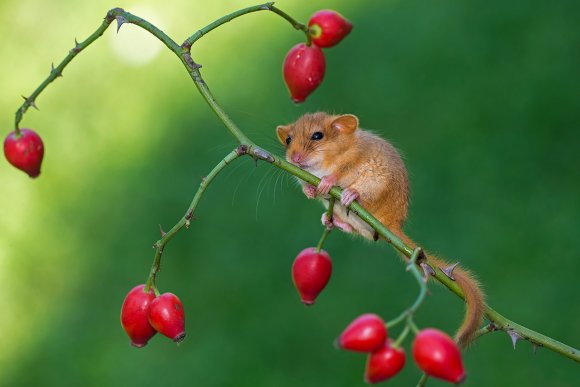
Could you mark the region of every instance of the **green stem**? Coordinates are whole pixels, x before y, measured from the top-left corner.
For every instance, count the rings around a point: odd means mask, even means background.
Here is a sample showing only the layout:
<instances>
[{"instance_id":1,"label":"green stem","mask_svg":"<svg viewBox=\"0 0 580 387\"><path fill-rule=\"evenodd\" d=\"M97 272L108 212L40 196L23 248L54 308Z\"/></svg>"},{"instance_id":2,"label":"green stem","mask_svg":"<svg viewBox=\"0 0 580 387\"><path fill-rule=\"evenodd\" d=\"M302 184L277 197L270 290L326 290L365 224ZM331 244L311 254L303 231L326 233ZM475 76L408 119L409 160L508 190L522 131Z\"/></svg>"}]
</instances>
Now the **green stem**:
<instances>
[{"instance_id":1,"label":"green stem","mask_svg":"<svg viewBox=\"0 0 580 387\"><path fill-rule=\"evenodd\" d=\"M322 249L325 242L332 229L331 227L325 227L325 228L321 237L316 247L316 252L320 252L321 248ZM335 198L331 197L329 200L329 206L327 212L327 216L329 221L332 221Z\"/></svg>"},{"instance_id":2,"label":"green stem","mask_svg":"<svg viewBox=\"0 0 580 387\"><path fill-rule=\"evenodd\" d=\"M271 2L273 3L267 3L270 5L269 8L270 10L279 15L288 21L295 29L300 30L304 32L306 36L307 42L306 44L309 46L311 45L311 38L308 27L305 25L296 21L296 20L278 8L272 5L275 3Z\"/></svg>"},{"instance_id":3,"label":"green stem","mask_svg":"<svg viewBox=\"0 0 580 387\"><path fill-rule=\"evenodd\" d=\"M50 83L62 75L64 69L77 55L100 37L109 26L116 18L120 24L127 22L138 25L148 31L159 39L171 50L175 52L179 52L179 46L170 38L164 33L152 24L143 19L129 13L120 8L115 8L108 11L102 23L90 36L80 43L75 40L75 46L71 49L66 57L56 67L52 67L49 75L33 92L29 97L25 97L25 101L16 112L15 117L15 131L18 136L20 133L19 125L24 115L31 106L36 107L36 99Z\"/></svg>"},{"instance_id":4,"label":"green stem","mask_svg":"<svg viewBox=\"0 0 580 387\"><path fill-rule=\"evenodd\" d=\"M485 312L486 317L497 326L498 330L512 330L520 334L524 338L539 346L544 347L580 363L580 352L576 349L558 341L522 326L511 321L500 314L490 307L486 305ZM374 229L400 252L410 258L414 251L411 247L407 245L356 202L353 202L349 208ZM266 160L275 166L312 185L317 186L321 180L317 177L289 163L277 156L270 154L272 161ZM463 293L455 281L452 280L439 270L436 270L433 277L443 285L462 299L465 300ZM336 199L340 200L342 189L335 187L330 190L330 195Z\"/></svg>"},{"instance_id":5,"label":"green stem","mask_svg":"<svg viewBox=\"0 0 580 387\"><path fill-rule=\"evenodd\" d=\"M215 98L204 80L199 70L201 66L194 62L191 56L191 48L193 44L203 36L218 27L238 17L251 13L264 10L269 10L277 14L291 23L294 28L305 32L307 39L307 44L310 45L310 35L306 26L298 22L287 14L274 6L272 2L262 4L249 7L236 11L222 17L199 30L184 41L179 52L172 50L178 55L188 71L198 90L210 107L238 142L242 144L255 145L237 126L222 108Z\"/></svg>"},{"instance_id":6,"label":"green stem","mask_svg":"<svg viewBox=\"0 0 580 387\"><path fill-rule=\"evenodd\" d=\"M423 374L417 385L417 387L423 387L425 386L427 381L429 377L427 374Z\"/></svg>"},{"instance_id":7,"label":"green stem","mask_svg":"<svg viewBox=\"0 0 580 387\"><path fill-rule=\"evenodd\" d=\"M179 56L180 47L177 43L161 30L154 25L143 19L137 16L123 10L119 8L117 8L112 11L118 10L116 17L118 22L118 30L121 28L122 24L127 23L133 24L142 28L149 32L154 36L160 40L164 45Z\"/></svg>"},{"instance_id":8,"label":"green stem","mask_svg":"<svg viewBox=\"0 0 580 387\"><path fill-rule=\"evenodd\" d=\"M93 34L90 35L87 39L80 43L75 41L75 45L57 67L52 67L48 77L37 87L29 97L24 97L25 101L16 112L15 117L15 129L17 136L20 134L19 124L29 107L34 106L37 98L48 85L58 77L62 75L63 70L72 59L79 53L101 36L115 18L115 11L119 9L113 9L108 12L102 23Z\"/></svg>"},{"instance_id":9,"label":"green stem","mask_svg":"<svg viewBox=\"0 0 580 387\"><path fill-rule=\"evenodd\" d=\"M518 334L521 339L526 340L537 346L546 348L558 353L578 362L580 362L580 351L576 349L547 336L516 323L508 319L491 308L487 307L485 313L486 317L494 324L495 328L494 330L501 330L507 332L514 332Z\"/></svg>"},{"instance_id":10,"label":"green stem","mask_svg":"<svg viewBox=\"0 0 580 387\"><path fill-rule=\"evenodd\" d=\"M427 287L425 279L420 273L416 264L418 259L423 253L421 248L417 247L413 252L407 265L407 271L410 271L416 280L420 288L419 294L413 305L408 309L407 313L412 316L416 312L423 302L427 294Z\"/></svg>"},{"instance_id":11,"label":"green stem","mask_svg":"<svg viewBox=\"0 0 580 387\"><path fill-rule=\"evenodd\" d=\"M486 325L478 330L474 335L473 340L475 340L481 336L486 335L484 334L490 333L498 329L497 328L494 323L490 323Z\"/></svg>"},{"instance_id":12,"label":"green stem","mask_svg":"<svg viewBox=\"0 0 580 387\"><path fill-rule=\"evenodd\" d=\"M207 188L219 173L234 160L246 153L247 148L244 146L239 146L223 158L210 172L207 176L203 178L197 191L190 205L182 218L166 233L154 245L156 251L148 279L144 290L146 292L152 287L156 290L156 276L160 269L161 258L164 249L166 245L184 226L188 227L199 202Z\"/></svg>"},{"instance_id":13,"label":"green stem","mask_svg":"<svg viewBox=\"0 0 580 387\"><path fill-rule=\"evenodd\" d=\"M187 69L189 74L198 90L214 113L215 113L229 131L232 136L241 144L247 144L245 145L256 146L239 128L222 108L213 95L203 79L199 70L199 66L192 59L190 54L186 52L181 54L180 57Z\"/></svg>"},{"instance_id":14,"label":"green stem","mask_svg":"<svg viewBox=\"0 0 580 387\"><path fill-rule=\"evenodd\" d=\"M410 326L411 329L416 336L420 331L420 330L416 324L415 324L413 319L413 315L409 315L407 319L407 325Z\"/></svg>"},{"instance_id":15,"label":"green stem","mask_svg":"<svg viewBox=\"0 0 580 387\"><path fill-rule=\"evenodd\" d=\"M393 345L393 346L397 348L401 346L403 342L406 338L408 334L411 330L411 326L407 324L403 330L397 338Z\"/></svg>"},{"instance_id":16,"label":"green stem","mask_svg":"<svg viewBox=\"0 0 580 387\"><path fill-rule=\"evenodd\" d=\"M518 333L525 339L536 345L544 347L580 363L580 352L576 349L542 334L515 323L500 314L490 307L486 305L485 310L485 314L488 319L495 324L498 329L506 331L512 330ZM407 245L361 206L361 205L354 201L350 206L351 211L355 213L375 230L401 253L410 258L414 251L411 247ZM277 167L299 178L312 185L317 186L321 180L317 177L289 163L274 155L272 155L273 160L272 164ZM435 270L433 277L443 285L463 300L466 298L456 282L451 279L439 270ZM333 187L329 194L339 200L342 192L341 188Z\"/></svg>"},{"instance_id":17,"label":"green stem","mask_svg":"<svg viewBox=\"0 0 580 387\"><path fill-rule=\"evenodd\" d=\"M426 282L421 274L418 269L416 264L417 260L421 257L423 253L421 248L417 247L413 252L407 264L407 271L410 271L419 284L420 289L419 294L412 306L403 312L397 317L387 323L387 327L391 328L396 325L403 321L408 321L409 317L413 318L412 317L421 305L425 298L427 294L427 287Z\"/></svg>"},{"instance_id":18,"label":"green stem","mask_svg":"<svg viewBox=\"0 0 580 387\"><path fill-rule=\"evenodd\" d=\"M208 25L197 31L184 41L182 45L183 49L189 52L189 48L199 39L214 29L238 17L251 13L259 11L272 11L290 22L295 29L304 31L309 39L308 29L305 25L300 23L276 7L273 6L274 2L270 2L261 4L241 9L224 16L216 20Z\"/></svg>"}]
</instances>

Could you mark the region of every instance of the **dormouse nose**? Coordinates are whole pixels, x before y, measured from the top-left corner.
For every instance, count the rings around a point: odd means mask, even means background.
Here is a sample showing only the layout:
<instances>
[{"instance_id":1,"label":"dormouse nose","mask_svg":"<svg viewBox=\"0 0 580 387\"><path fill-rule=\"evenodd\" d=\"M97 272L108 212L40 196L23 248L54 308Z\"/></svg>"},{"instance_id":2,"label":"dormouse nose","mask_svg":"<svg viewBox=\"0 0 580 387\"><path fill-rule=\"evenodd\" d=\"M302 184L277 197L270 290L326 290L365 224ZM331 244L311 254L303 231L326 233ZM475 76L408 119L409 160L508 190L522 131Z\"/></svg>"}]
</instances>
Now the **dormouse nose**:
<instances>
[{"instance_id":1,"label":"dormouse nose","mask_svg":"<svg viewBox=\"0 0 580 387\"><path fill-rule=\"evenodd\" d=\"M298 152L291 154L291 161L294 163L300 163L304 160L304 156L302 153Z\"/></svg>"}]
</instances>

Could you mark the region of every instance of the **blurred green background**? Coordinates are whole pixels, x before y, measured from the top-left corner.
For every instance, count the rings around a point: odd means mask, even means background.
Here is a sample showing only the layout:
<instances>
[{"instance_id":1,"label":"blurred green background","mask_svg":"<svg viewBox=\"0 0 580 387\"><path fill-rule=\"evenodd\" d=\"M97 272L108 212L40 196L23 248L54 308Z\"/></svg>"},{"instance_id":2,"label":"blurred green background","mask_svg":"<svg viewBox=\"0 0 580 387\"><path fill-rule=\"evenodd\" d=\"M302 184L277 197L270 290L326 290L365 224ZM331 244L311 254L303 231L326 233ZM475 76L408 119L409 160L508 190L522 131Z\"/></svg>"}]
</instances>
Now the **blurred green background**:
<instances>
[{"instance_id":1,"label":"blurred green background","mask_svg":"<svg viewBox=\"0 0 580 387\"><path fill-rule=\"evenodd\" d=\"M235 143L203 101L175 56L135 26L125 25L117 36L114 27L78 57L38 99L40 111L30 110L22 124L41 133L47 149L42 175L35 181L1 161L0 220L0 386L361 386L365 356L334 350L332 341L345 325L362 312L374 312L391 319L411 303L418 289L394 252L386 244L372 244L335 232L325 245L335 261L332 282L312 308L303 308L291 283L290 269L295 253L319 240L321 206L305 200L293 180L268 166L242 159L221 175L202 202L190 230L181 232L167 247L158 281L160 290L178 293L186 307L188 338L180 347L159 336L141 351L131 347L119 323L119 309L127 291L147 278L159 224L168 230L184 212L202 177ZM322 110L358 114L362 125L390 138L404 153L412 181L412 202L407 231L427 248L463 263L479 274L492 305L515 321L577 347L580 343L579 235L580 225L580 4L576 1L318 1L278 1L278 6L303 22L317 9L334 8L349 18L356 27L340 46L327 50L327 74L322 86L301 106L291 104L281 78L281 63L288 49L304 37L272 12L247 15L211 33L194 46L193 55L215 95L236 122L258 143L281 154L273 129L309 111ZM0 126L4 136L12 129L14 111L48 74L51 62L59 63L74 43L93 32L109 8L119 6L151 20L179 42L196 30L232 10L255 4L248 1L172 1L170 7L155 1L95 2L23 0L3 0L0 4ZM469 377L465 386L573 386L580 380L579 364L543 349L534 356L528 342L519 343L515 352L504 332L483 337L464 355ZM463 304L447 291L436 285L417 317L418 324L453 332L463 315ZM421 375L411 361L390 385L413 386Z\"/></svg>"}]
</instances>

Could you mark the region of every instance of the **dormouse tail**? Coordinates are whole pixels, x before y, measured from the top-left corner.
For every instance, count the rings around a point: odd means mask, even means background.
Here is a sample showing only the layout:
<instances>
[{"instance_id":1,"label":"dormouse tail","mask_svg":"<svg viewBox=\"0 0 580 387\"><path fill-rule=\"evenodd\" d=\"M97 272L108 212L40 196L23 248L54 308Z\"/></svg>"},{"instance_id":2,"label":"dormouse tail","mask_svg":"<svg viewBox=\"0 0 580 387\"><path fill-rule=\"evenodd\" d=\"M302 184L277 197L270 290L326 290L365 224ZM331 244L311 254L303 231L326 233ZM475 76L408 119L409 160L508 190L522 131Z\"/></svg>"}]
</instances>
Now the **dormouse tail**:
<instances>
[{"instance_id":1,"label":"dormouse tail","mask_svg":"<svg viewBox=\"0 0 580 387\"><path fill-rule=\"evenodd\" d=\"M452 272L453 277L456 282L463 292L466 304L466 311L463 323L459 328L455 336L455 340L461 347L467 347L472 341L477 330L482 324L485 306L485 297L476 278L468 271L456 266ZM446 268L450 265L443 260L435 256L426 253L428 263L432 266L434 270ZM410 247L414 248L418 245L402 232L399 230L394 233L401 238Z\"/></svg>"}]
</instances>

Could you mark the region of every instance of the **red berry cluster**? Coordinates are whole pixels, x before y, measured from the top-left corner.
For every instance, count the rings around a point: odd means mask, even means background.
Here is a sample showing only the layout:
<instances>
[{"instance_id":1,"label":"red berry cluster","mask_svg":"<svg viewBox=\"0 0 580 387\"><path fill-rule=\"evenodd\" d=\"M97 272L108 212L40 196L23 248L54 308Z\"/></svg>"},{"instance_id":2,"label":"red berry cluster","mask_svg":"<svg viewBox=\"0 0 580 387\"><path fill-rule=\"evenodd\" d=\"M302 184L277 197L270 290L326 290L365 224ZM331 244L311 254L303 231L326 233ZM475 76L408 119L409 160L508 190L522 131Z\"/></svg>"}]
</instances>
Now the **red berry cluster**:
<instances>
[{"instance_id":1,"label":"red berry cluster","mask_svg":"<svg viewBox=\"0 0 580 387\"><path fill-rule=\"evenodd\" d=\"M399 373L405 365L406 359L404 349L396 344L389 338L386 326L382 318L374 314L363 314L350 323L337 339L337 346L343 349L358 352L369 353L366 365L365 376L365 381L369 383L378 383L389 379ZM419 368L429 376L454 383L461 383L466 377L459 348L449 336L437 329L423 329L417 334L412 347L413 357ZM292 279L302 301L305 305L312 305L318 296L326 286L332 274L332 262L328 253L312 246L301 251L296 257L292 266Z\"/></svg>"},{"instance_id":2,"label":"red berry cluster","mask_svg":"<svg viewBox=\"0 0 580 387\"><path fill-rule=\"evenodd\" d=\"M339 43L352 29L352 24L340 14L331 10L320 10L310 17L308 24L308 31L312 44L309 45L302 43L295 45L288 53L285 59L283 67L283 76L291 95L292 100L297 103L301 103L319 86L323 79L325 73L326 65L324 54L321 48L331 47Z\"/></svg>"},{"instance_id":3,"label":"red berry cluster","mask_svg":"<svg viewBox=\"0 0 580 387\"><path fill-rule=\"evenodd\" d=\"M388 337L386 325L380 317L374 314L363 314L350 323L337 339L337 344L340 348L352 351L369 353L366 365L365 376L365 382L373 384L388 380L400 372L405 364L406 356L403 348L393 343ZM421 331L417 334L412 346L413 358L418 367L429 376L457 384L462 382L466 377L459 349L453 340L446 334L438 330L430 328Z\"/></svg>"},{"instance_id":4,"label":"red berry cluster","mask_svg":"<svg viewBox=\"0 0 580 387\"><path fill-rule=\"evenodd\" d=\"M6 138L4 142L4 154L9 163L28 174L32 178L37 177L40 173L40 169L44 154L44 146L42 140L38 134L32 130L23 128L19 130L19 134L15 131L11 132Z\"/></svg>"},{"instance_id":5,"label":"red berry cluster","mask_svg":"<svg viewBox=\"0 0 580 387\"><path fill-rule=\"evenodd\" d=\"M156 297L152 289L145 293L145 285L138 285L131 290L127 295L123 303L121 311L121 323L125 331L130 338L132 345L139 348L145 346L150 339L158 332L178 343L182 342L186 336L185 329L184 310L181 302L177 296L171 293L165 293Z\"/></svg>"}]
</instances>

